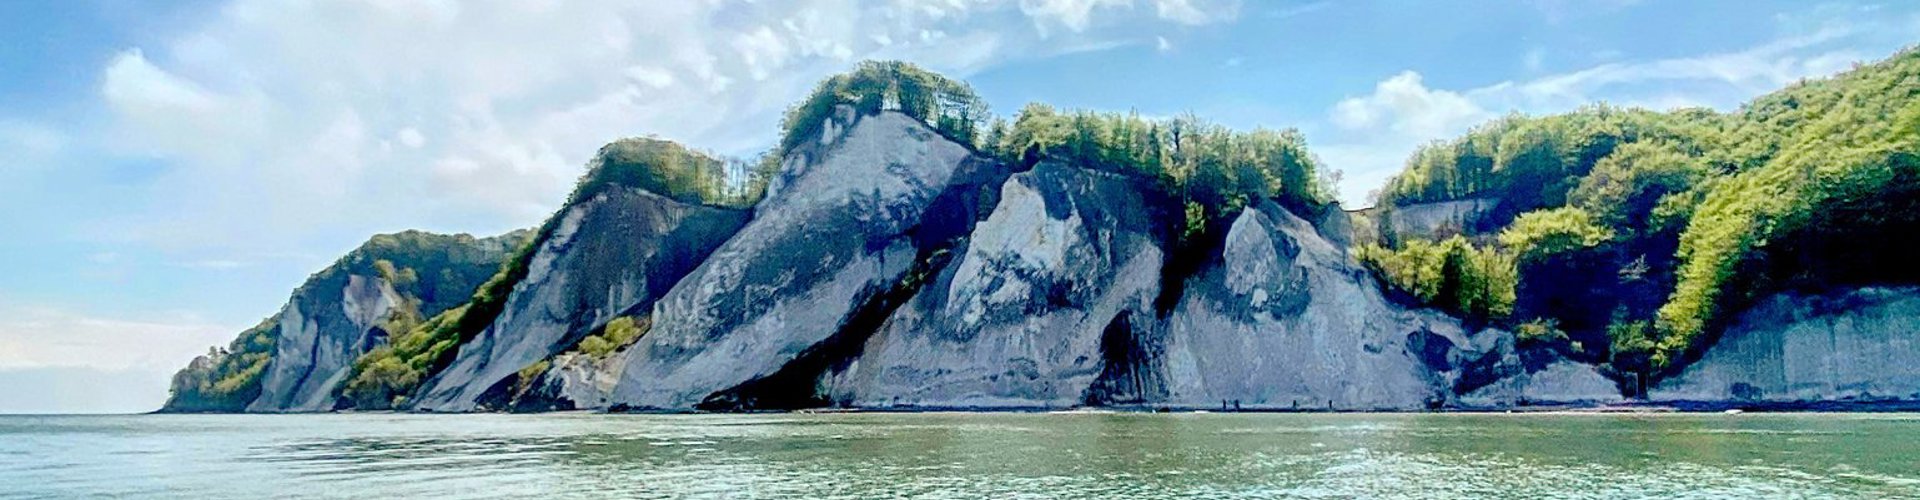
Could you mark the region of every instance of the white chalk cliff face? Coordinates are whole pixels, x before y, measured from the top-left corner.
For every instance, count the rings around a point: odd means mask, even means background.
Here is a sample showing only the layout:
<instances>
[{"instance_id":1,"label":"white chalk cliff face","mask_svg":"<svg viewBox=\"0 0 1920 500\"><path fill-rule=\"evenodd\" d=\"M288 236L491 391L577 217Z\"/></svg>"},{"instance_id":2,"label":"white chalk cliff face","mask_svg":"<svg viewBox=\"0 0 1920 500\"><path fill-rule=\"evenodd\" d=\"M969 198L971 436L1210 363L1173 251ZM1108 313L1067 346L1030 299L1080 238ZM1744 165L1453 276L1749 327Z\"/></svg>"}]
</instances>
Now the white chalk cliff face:
<instances>
[{"instance_id":1,"label":"white chalk cliff face","mask_svg":"<svg viewBox=\"0 0 1920 500\"><path fill-rule=\"evenodd\" d=\"M1244 408L1311 409L1417 409L1444 395L1450 387L1447 376L1427 364L1409 335L1440 338L1439 359L1451 356L1451 347L1473 344L1456 320L1428 311L1409 311L1390 305L1368 276L1341 250L1321 239L1306 222L1275 206L1265 211L1249 209L1236 220L1226 238L1219 265L1205 270L1192 280L1169 321L1168 364L1172 401L1185 406L1216 407L1237 403Z\"/></svg>"},{"instance_id":2,"label":"white chalk cliff face","mask_svg":"<svg viewBox=\"0 0 1920 500\"><path fill-rule=\"evenodd\" d=\"M564 355L536 385L561 408L687 410L777 409L822 406L904 409L1001 409L1106 406L1215 408L1224 400L1251 409L1414 409L1461 404L1459 394L1499 382L1472 399L1486 405L1604 400L1593 388L1612 385L1589 366L1573 363L1543 371L1524 367L1506 331L1464 332L1458 321L1436 312L1408 310L1387 301L1367 273L1313 226L1270 202L1240 215L1222 248L1196 276L1166 276L1165 268L1181 208L1144 180L1048 162L1007 179L992 165L901 114L856 118L842 114L819 141L793 157L751 222L653 306L653 331L607 361ZM1168 279L1185 280L1169 311L1155 307ZM1329 227L1346 227L1335 214L1324 217Z\"/></svg>"},{"instance_id":3,"label":"white chalk cliff face","mask_svg":"<svg viewBox=\"0 0 1920 500\"><path fill-rule=\"evenodd\" d=\"M399 332L384 331L385 322L403 307L428 317L460 303L473 292L469 286L454 286L447 290L432 289L415 280L398 289L373 266L375 261L386 260L399 270L410 270L414 276L445 277L441 282L452 284L477 284L493 274L508 252L523 240L518 234L492 238L475 238L411 232L402 235L378 237L312 278L296 291L275 318L277 337L272 357L262 377L260 395L245 408L252 412L311 412L334 410L336 391L357 358ZM381 238L403 237L427 246L419 249L406 248ZM434 254L428 258L414 252Z\"/></svg>"},{"instance_id":4,"label":"white chalk cliff face","mask_svg":"<svg viewBox=\"0 0 1920 500\"><path fill-rule=\"evenodd\" d=\"M1125 372L1114 376L1137 392L1133 354L1136 337L1151 334L1166 239L1155 230L1170 204L1163 200L1148 201L1146 182L1113 174L1045 163L1004 183L997 208L972 234L963 254L886 321L844 373L829 381L833 402L849 406L877 408L1061 408L1105 401L1111 391L1095 385L1108 367ZM1127 394L1128 402L1139 402L1139 394Z\"/></svg>"},{"instance_id":5,"label":"white chalk cliff face","mask_svg":"<svg viewBox=\"0 0 1920 500\"><path fill-rule=\"evenodd\" d=\"M565 351L596 328L621 315L644 315L662 295L746 222L746 211L687 204L636 188L615 187L564 209L555 228L536 248L525 277L513 287L503 309L490 325L461 347L453 363L426 382L412 408L431 411L472 411L478 409L506 409L510 387L521 369Z\"/></svg>"},{"instance_id":6,"label":"white chalk cliff face","mask_svg":"<svg viewBox=\"0 0 1920 500\"><path fill-rule=\"evenodd\" d=\"M287 304L279 315L279 338L273 360L264 376L261 395L247 407L249 411L323 411L332 409L334 403L332 391L348 373L347 369L359 354L367 339L402 299L384 278L350 275L341 297L333 301L323 301L313 313L303 312L303 300L297 298ZM338 306L339 312L326 310Z\"/></svg>"},{"instance_id":7,"label":"white chalk cliff face","mask_svg":"<svg viewBox=\"0 0 1920 500\"><path fill-rule=\"evenodd\" d=\"M1308 222L1269 202L1243 211L1230 228L1216 263L1188 279L1184 295L1167 321L1167 405L1198 408L1350 410L1407 410L1461 405L1457 395L1487 381L1525 379L1541 404L1585 399L1558 385L1558 378L1533 380L1514 352L1512 335L1498 330L1469 331L1454 318L1429 310L1410 310L1388 301L1371 276ZM1566 366L1580 380L1610 384L1589 366ZM1511 405L1516 397L1504 393L1493 397Z\"/></svg>"},{"instance_id":8,"label":"white chalk cliff face","mask_svg":"<svg viewBox=\"0 0 1920 500\"><path fill-rule=\"evenodd\" d=\"M1767 299L1740 316L1700 358L1676 376L1656 385L1648 394L1650 400L1673 403L1704 403L1709 405L1910 402L1920 401L1920 288L1868 288L1819 295L1782 294Z\"/></svg>"},{"instance_id":9,"label":"white chalk cliff face","mask_svg":"<svg viewBox=\"0 0 1920 500\"><path fill-rule=\"evenodd\" d=\"M859 320L865 305L896 287L933 248L967 233L980 192L1003 178L998 165L974 156L967 147L942 138L917 120L892 112L853 118L845 107L823 139L788 156L783 172L746 226L655 304L651 314L654 328L630 348L615 356L622 375L607 401L619 407L664 409L764 407L763 397L811 397L750 390L749 382L768 379Z\"/></svg>"}]
</instances>

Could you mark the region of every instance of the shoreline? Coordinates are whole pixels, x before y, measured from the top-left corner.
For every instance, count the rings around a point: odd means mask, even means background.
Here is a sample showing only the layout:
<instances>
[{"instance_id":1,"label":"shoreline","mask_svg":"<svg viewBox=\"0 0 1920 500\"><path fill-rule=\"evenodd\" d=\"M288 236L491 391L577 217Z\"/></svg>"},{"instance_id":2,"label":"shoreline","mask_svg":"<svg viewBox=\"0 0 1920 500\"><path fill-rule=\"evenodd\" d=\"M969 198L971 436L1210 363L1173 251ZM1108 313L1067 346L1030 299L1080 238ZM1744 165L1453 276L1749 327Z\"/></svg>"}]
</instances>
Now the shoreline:
<instances>
[{"instance_id":1,"label":"shoreline","mask_svg":"<svg viewBox=\"0 0 1920 500\"><path fill-rule=\"evenodd\" d=\"M321 412L191 412L161 411L121 414L74 414L79 415L321 415L344 414L385 415L675 415L825 415L848 414L983 414L1005 413L1079 415L1152 414L1430 414L1627 415L1672 414L1686 415L1766 413L1842 414L1901 413L1920 413L1920 400L1899 401L1799 402L1710 402L1688 401L1632 402L1602 405L1536 405L1532 406L1443 408L1428 410L1361 409L1311 409L1248 407L1228 409L1205 407L1085 407L1076 408L1006 407L817 408L813 409L718 412L691 410L647 410L643 409L599 410L571 410L540 412L478 412L442 413L423 411L370 411L348 410Z\"/></svg>"}]
</instances>

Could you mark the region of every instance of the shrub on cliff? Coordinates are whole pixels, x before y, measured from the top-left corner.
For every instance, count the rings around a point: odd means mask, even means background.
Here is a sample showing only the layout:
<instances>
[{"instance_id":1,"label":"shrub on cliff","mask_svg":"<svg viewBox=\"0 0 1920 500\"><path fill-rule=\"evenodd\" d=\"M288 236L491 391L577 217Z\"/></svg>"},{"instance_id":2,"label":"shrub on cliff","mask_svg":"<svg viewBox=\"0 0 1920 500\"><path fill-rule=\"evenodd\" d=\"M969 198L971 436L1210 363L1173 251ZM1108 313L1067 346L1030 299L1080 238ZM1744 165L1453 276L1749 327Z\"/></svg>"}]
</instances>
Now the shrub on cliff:
<instances>
[{"instance_id":1,"label":"shrub on cliff","mask_svg":"<svg viewBox=\"0 0 1920 500\"><path fill-rule=\"evenodd\" d=\"M629 316L620 316L610 321L593 334L581 340L576 347L577 351L595 358L603 359L620 349L636 341L651 329L651 319L647 317L637 318Z\"/></svg>"},{"instance_id":2,"label":"shrub on cliff","mask_svg":"<svg viewBox=\"0 0 1920 500\"><path fill-rule=\"evenodd\" d=\"M197 358L186 368L176 373L172 379L170 397L163 407L163 411L190 412L240 412L260 394L262 375L271 360L277 338L278 316L266 319L242 333L225 348L211 348L208 354Z\"/></svg>"},{"instance_id":3,"label":"shrub on cliff","mask_svg":"<svg viewBox=\"0 0 1920 500\"><path fill-rule=\"evenodd\" d=\"M1003 161L1028 164L1045 159L1080 167L1152 179L1180 201L1186 212L1185 227L1176 233L1191 240L1221 226L1240 211L1262 199L1271 199L1302 214L1316 213L1332 200L1332 189L1322 181L1320 162L1308 150L1304 136L1295 130L1257 130L1239 132L1189 116L1165 120L1147 120L1135 114L1101 113L1087 111L1061 112L1043 104L1030 104L1021 111L1011 126L995 126L986 150Z\"/></svg>"},{"instance_id":4,"label":"shrub on cliff","mask_svg":"<svg viewBox=\"0 0 1920 500\"><path fill-rule=\"evenodd\" d=\"M787 110L781 124L782 136L774 154L783 155L804 142L819 137L820 128L839 105L848 105L863 115L871 115L890 110L897 111L924 122L946 137L962 144L977 146L979 133L990 116L986 103L975 94L969 85L925 70L913 64L897 61L863 61L851 72L832 76L819 83L810 95Z\"/></svg>"},{"instance_id":5,"label":"shrub on cliff","mask_svg":"<svg viewBox=\"0 0 1920 500\"><path fill-rule=\"evenodd\" d=\"M1513 311L1516 273L1513 257L1494 248L1476 246L1463 237L1455 236L1442 241L1410 240L1397 249L1374 244L1364 244L1357 247L1355 257L1375 273L1388 287L1405 292L1420 304L1437 308L1468 318L1485 321L1505 318Z\"/></svg>"},{"instance_id":6,"label":"shrub on cliff","mask_svg":"<svg viewBox=\"0 0 1920 500\"><path fill-rule=\"evenodd\" d=\"M739 161L723 160L711 155L690 150L674 142L652 138L628 138L609 143L600 149L568 199L568 205L583 201L615 185L641 189L684 203L739 208L747 208L758 202L768 178L758 166Z\"/></svg>"}]
</instances>

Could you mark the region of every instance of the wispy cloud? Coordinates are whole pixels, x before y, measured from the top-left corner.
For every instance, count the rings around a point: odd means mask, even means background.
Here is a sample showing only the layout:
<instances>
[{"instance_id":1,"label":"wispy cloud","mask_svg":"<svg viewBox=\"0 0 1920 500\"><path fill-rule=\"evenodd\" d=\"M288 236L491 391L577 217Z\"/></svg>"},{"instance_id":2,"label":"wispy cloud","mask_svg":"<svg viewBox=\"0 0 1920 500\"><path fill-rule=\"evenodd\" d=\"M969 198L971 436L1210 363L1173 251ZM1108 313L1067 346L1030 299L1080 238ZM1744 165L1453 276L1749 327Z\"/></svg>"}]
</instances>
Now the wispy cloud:
<instances>
[{"instance_id":1,"label":"wispy cloud","mask_svg":"<svg viewBox=\"0 0 1920 500\"><path fill-rule=\"evenodd\" d=\"M1545 62L1546 52L1543 48L1536 47L1527 51L1523 57L1523 65L1529 71L1539 71L1543 66Z\"/></svg>"},{"instance_id":2,"label":"wispy cloud","mask_svg":"<svg viewBox=\"0 0 1920 500\"><path fill-rule=\"evenodd\" d=\"M1297 17L1322 10L1333 5L1331 1L1315 1L1312 2L1282 6L1273 10L1267 12L1267 17L1275 19L1284 19Z\"/></svg>"},{"instance_id":3,"label":"wispy cloud","mask_svg":"<svg viewBox=\"0 0 1920 500\"><path fill-rule=\"evenodd\" d=\"M16 305L0 306L0 370L52 368L83 368L103 370L174 370L213 345L225 343L240 327L216 324L191 313L177 313L156 317L134 318L94 315L51 306Z\"/></svg>"},{"instance_id":4,"label":"wispy cloud","mask_svg":"<svg viewBox=\"0 0 1920 500\"><path fill-rule=\"evenodd\" d=\"M245 261L221 259L205 259L199 260L177 262L171 263L171 266L191 269L210 270L229 270L243 268L254 265L254 263Z\"/></svg>"}]
</instances>

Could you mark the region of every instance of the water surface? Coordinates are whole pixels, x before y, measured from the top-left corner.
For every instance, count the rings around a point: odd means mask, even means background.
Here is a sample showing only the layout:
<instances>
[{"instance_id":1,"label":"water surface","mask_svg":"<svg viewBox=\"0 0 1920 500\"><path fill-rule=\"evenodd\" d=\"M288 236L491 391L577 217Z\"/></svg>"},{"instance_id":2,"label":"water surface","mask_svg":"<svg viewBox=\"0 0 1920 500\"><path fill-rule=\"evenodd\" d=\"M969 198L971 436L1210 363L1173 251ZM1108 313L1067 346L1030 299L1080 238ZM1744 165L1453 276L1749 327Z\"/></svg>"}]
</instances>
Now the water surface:
<instances>
[{"instance_id":1,"label":"water surface","mask_svg":"<svg viewBox=\"0 0 1920 500\"><path fill-rule=\"evenodd\" d=\"M516 497L761 498L1406 498L1677 497L1920 498L1920 414L1591 415L1417 414L1171 414L467 415L0 416L0 497L114 496L215 498L326 497L512 498Z\"/></svg>"}]
</instances>

